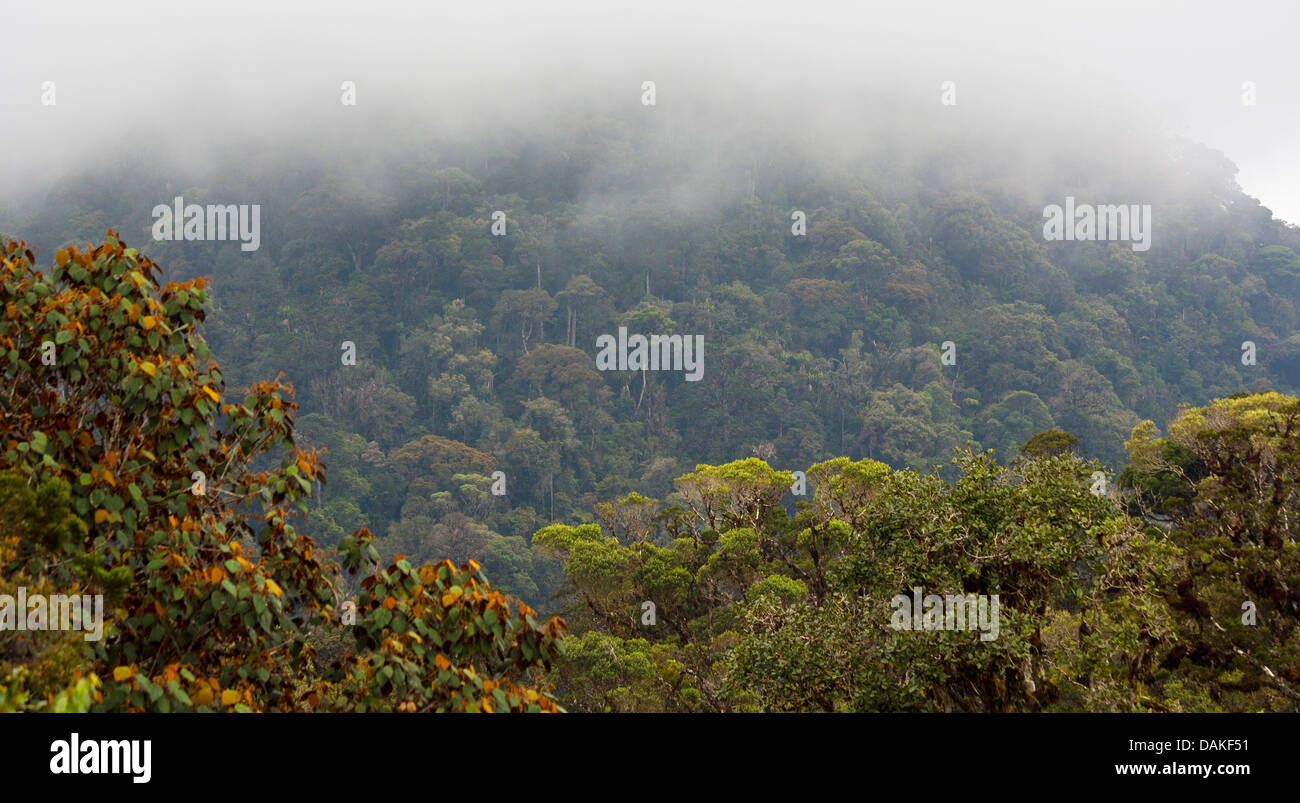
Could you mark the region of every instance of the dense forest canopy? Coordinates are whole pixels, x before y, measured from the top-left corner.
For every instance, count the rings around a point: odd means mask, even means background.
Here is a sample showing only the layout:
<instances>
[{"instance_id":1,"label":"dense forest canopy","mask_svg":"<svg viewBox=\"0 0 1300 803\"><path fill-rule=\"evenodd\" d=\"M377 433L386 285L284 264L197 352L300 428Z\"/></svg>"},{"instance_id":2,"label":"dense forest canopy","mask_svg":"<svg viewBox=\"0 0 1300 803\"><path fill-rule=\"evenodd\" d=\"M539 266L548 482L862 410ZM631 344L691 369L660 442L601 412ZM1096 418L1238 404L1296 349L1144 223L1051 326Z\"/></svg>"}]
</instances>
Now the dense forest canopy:
<instances>
[{"instance_id":1,"label":"dense forest canopy","mask_svg":"<svg viewBox=\"0 0 1300 803\"><path fill-rule=\"evenodd\" d=\"M1208 487L1198 481L1248 470L1253 426L1285 428L1267 454L1273 476L1295 482L1292 396L1300 389L1300 232L1238 189L1230 160L1193 142L1129 134L1123 156L1097 157L1112 131L1080 133L1091 145L1021 147L987 133L940 135L922 150L881 126L849 148L739 125L724 135L688 115L636 109L569 116L552 131L503 130L409 141L378 154L240 150L186 173L133 154L68 177L46 194L17 201L0 215L0 232L32 244L62 272L71 246L101 242L109 228L158 266L163 304L198 280L181 308L208 312L186 322L199 369L210 351L226 389L254 389L237 412L252 422L293 388L294 425L241 457L249 496L291 465L318 448L329 482L304 485L305 520L294 530L364 569L357 532L411 589L400 605L428 593L421 563L479 567L496 589L575 625L567 656L550 674L564 705L589 710L762 710L1280 707L1295 704L1295 624L1267 633L1247 662L1234 635L1208 636L1199 626L1263 593L1278 614L1296 618L1294 484L1277 491L1258 528L1239 531L1199 518L1198 498L1248 509L1253 478ZM1006 607L1000 637L986 650L960 636L923 644L888 630L890 595L921 582L967 593L999 593ZM187 204L260 203L262 232L255 252L225 241L155 241L150 210L178 196ZM1121 242L1044 241L1043 208L1069 198L1096 204L1147 204L1153 209L1149 251ZM598 371L597 339L620 331L703 338L703 378L689 382L680 371ZM327 693L337 705L380 706L393 687L369 677L338 678ZM1233 578L1200 553L1194 537L1217 538L1268 577ZM1196 417L1182 407L1217 410L1241 393L1266 412L1246 415L1230 438L1219 415ZM238 698L257 707L294 707L285 688L303 680L277 676ZM526 613L513 624L547 651L557 634ZM328 608L327 590L296 577L293 592L309 608ZM336 650L304 612L283 626ZM126 258L113 238L91 254L102 271ZM361 646L386 650L387 614ZM523 652L500 659L520 669L551 664ZM537 692L512 685L510 707L527 708ZM959 544L972 532L987 540L977 561ZM1097 470L1121 491L1088 492ZM450 690L418 705L460 707ZM656 629L642 627L644 601L656 605ZM897 666L928 666L927 674L894 676ZM1172 423L1166 440L1147 422Z\"/></svg>"}]
</instances>

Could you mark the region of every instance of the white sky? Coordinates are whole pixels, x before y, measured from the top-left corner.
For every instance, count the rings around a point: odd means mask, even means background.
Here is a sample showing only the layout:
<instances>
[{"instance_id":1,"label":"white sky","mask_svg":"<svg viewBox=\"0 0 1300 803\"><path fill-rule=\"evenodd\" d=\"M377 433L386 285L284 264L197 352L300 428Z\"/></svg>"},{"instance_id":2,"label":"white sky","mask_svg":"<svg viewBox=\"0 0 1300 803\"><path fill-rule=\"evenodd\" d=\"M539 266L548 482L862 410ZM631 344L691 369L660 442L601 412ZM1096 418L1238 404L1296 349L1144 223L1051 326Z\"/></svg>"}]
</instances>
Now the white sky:
<instances>
[{"instance_id":1,"label":"white sky","mask_svg":"<svg viewBox=\"0 0 1300 803\"><path fill-rule=\"evenodd\" d=\"M431 109L451 120L509 105L523 115L528 102L545 105L551 91L581 94L586 83L668 75L718 93L740 86L778 111L790 92L821 92L848 83L936 94L938 79L956 80L963 105L995 98L1028 113L1088 115L1097 98L1109 104L1100 114L1131 114L1222 151L1240 167L1239 184L1285 220L1300 221L1300 45L1300 3L1234 2L971 2L821 3L810 0L715 2L414 2L312 0L308 2L118 2L46 0L1 12L7 41L0 76L0 107L6 122L0 156L7 195L21 181L30 192L53 174L95 157L132 127L119 118L131 111L148 127L140 146L160 152L203 153L206 138L256 128L245 111L274 108L298 122L266 130L266 136L313 136L337 109L340 80L358 80L362 102L388 88L390 101ZM40 82L56 81L58 107L40 106ZM1240 103L1245 80L1257 86L1257 106Z\"/></svg>"}]
</instances>

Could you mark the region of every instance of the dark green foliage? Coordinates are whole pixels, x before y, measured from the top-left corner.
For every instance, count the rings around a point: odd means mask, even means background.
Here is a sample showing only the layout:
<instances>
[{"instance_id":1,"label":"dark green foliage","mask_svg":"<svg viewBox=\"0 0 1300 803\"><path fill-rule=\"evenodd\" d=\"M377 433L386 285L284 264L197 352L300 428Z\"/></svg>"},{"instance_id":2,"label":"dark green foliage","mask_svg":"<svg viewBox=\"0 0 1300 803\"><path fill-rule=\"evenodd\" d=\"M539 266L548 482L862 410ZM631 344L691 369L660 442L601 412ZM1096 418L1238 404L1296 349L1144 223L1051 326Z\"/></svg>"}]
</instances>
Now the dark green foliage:
<instances>
[{"instance_id":1,"label":"dark green foliage","mask_svg":"<svg viewBox=\"0 0 1300 803\"><path fill-rule=\"evenodd\" d=\"M953 477L947 462L953 448L996 449L999 461L1060 451L1030 437L1054 429L1077 436L1076 453L1120 470L1123 440L1138 421L1170 419L1179 405L1266 387L1294 392L1300 382L1300 338L1296 332L1300 236L1232 187L1232 165L1194 148L1153 160L1135 180L1160 215L1152 250L1137 254L1125 243L1043 242L1041 207L1061 197L1030 198L1006 183L1004 166L974 143L945 145L929 169L903 169L885 148L824 172L782 143L740 142L716 169L717 202L689 205L670 192L680 173L625 158L648 143L626 120L605 118L561 148L512 134L470 142L431 142L422 154L395 152L384 168L363 173L289 154L271 171L235 160L187 183L150 166L132 165L48 198L5 224L48 250L63 246L96 219L134 221L161 199L245 197L256 186L268 228L259 251L247 255L231 244L180 241L148 243L170 279L208 275L216 307L204 329L231 388L282 372L296 390L304 443L327 447L331 481L314 503L305 530L329 546L362 525L376 533L381 554L438 560L457 543L533 607L548 609L558 588L559 564L539 554L526 561L517 546L550 521L594 521L596 505L636 491L663 498L675 477L700 462L724 463L758 453L786 471L845 455ZM704 335L705 379L687 383L679 372L598 372L595 339L622 326L642 332ZM1105 196L1114 186L1104 174L1085 181L1066 159L1043 168L1045 186L1070 186L1075 197ZM1151 505L1186 496L1159 474L1124 477ZM415 464L410 451L435 442L451 450L441 466ZM499 496L454 474L489 476L503 470L508 490ZM1248 338L1259 344L1259 365L1242 366L1239 345ZM489 228L493 210L507 212L508 236L493 237ZM808 236L791 236L790 213L807 213ZM356 343L358 365L340 365L340 343ZM939 362L945 341L955 344L956 366ZM733 183L760 164L743 192ZM1195 182L1184 175L1188 158L1199 166Z\"/></svg>"}]
</instances>

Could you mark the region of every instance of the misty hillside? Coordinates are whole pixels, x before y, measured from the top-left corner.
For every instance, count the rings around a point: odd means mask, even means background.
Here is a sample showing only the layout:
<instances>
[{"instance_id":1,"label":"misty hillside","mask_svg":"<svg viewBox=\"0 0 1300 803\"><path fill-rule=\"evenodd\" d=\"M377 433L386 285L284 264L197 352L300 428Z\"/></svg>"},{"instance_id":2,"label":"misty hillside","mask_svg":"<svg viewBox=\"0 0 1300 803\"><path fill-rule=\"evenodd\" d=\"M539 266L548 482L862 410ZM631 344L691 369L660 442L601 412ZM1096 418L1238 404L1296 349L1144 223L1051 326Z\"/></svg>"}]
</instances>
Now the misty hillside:
<instances>
[{"instance_id":1,"label":"misty hillside","mask_svg":"<svg viewBox=\"0 0 1300 803\"><path fill-rule=\"evenodd\" d=\"M0 192L0 712L1300 712L1300 154L1295 13L1268 3L959 3L600 2L456 4L404 0L106 4L58 0L7 10ZM1137 727L1127 718L1109 734L1014 734L1008 760L1061 778L1189 766L1197 777L1249 773L1248 728L1213 735L1191 765L1191 729ZM74 756L100 727L73 722L60 736L19 735L58 774L95 774ZM150 720L161 774L185 772L219 727L168 737ZM458 768L455 752L513 736L495 724L479 738L393 740ZM325 729L276 743L319 744Z\"/></svg>"},{"instance_id":2,"label":"misty hillside","mask_svg":"<svg viewBox=\"0 0 1300 803\"><path fill-rule=\"evenodd\" d=\"M1228 158L1183 140L1149 138L1123 160L1080 157L1088 148L1051 150L987 138L940 137L925 151L888 132L833 161L813 144L743 130L692 148L690 128L627 114L590 115L549 136L514 130L470 142L449 138L334 166L318 156L277 153L228 160L184 179L129 157L70 178L4 220L4 232L41 246L42 252L97 238L110 226L162 265L169 279L210 276L214 306L206 334L231 388L282 373L297 391L300 427L310 445L328 447L329 481L307 530L331 543L363 525L380 535L381 552L481 559L506 588L543 607L559 579L556 567L527 548L532 532L550 521L592 521L595 506L634 491L665 498L675 478L696 466L760 455L774 466L798 471L832 457L869 458L927 473L967 443L1009 461L1031 435L1058 427L1078 437L1082 452L1118 472L1133 425L1244 390L1296 391L1300 378L1296 299L1300 288L1300 233L1237 188ZM261 247L246 253L235 243L153 241L147 211L178 196L197 204L255 201L262 205ZM1068 195L1083 203L1144 203L1153 208L1149 251L1125 242L1044 241L1044 208ZM688 382L681 371L596 371L597 338L629 332L703 335L703 380ZM509 480L504 500L478 484L499 468ZM1243 365L1244 341L1254 342L1258 364ZM792 234L794 212L804 212L806 235ZM343 365L344 341L355 344L356 365ZM490 231L497 210L505 212L505 235Z\"/></svg>"}]
</instances>

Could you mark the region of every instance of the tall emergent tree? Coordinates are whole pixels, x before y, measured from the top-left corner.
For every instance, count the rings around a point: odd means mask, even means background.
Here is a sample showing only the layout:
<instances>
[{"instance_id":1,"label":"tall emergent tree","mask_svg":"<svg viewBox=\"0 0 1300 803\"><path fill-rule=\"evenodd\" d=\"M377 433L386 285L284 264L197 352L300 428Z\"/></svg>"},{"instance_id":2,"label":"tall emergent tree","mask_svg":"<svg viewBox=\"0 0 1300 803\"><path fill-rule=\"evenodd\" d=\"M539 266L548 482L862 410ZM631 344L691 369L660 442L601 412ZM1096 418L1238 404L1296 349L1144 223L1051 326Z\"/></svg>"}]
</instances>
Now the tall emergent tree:
<instances>
[{"instance_id":1,"label":"tall emergent tree","mask_svg":"<svg viewBox=\"0 0 1300 803\"><path fill-rule=\"evenodd\" d=\"M1188 675L1200 693L1195 705L1206 710L1295 710L1300 704L1300 399L1269 392L1239 395L1184 410L1168 425L1166 438L1156 438L1154 424L1148 420L1137 426L1126 445L1134 467L1125 478L1171 520L1170 537L1181 549L1176 585L1168 591L1172 605L1182 613L1178 644L1163 663Z\"/></svg>"}]
</instances>

